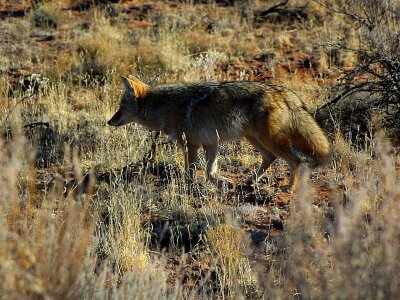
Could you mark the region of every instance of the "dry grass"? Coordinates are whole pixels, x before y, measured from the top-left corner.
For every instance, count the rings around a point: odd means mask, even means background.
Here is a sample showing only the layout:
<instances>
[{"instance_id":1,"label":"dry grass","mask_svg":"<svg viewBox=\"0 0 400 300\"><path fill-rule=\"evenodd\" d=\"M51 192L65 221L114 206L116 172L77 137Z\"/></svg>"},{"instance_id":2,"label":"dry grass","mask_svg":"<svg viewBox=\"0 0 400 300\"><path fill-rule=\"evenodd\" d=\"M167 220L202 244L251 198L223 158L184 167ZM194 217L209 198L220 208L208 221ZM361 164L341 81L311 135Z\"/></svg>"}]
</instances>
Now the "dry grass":
<instances>
[{"instance_id":1,"label":"dry grass","mask_svg":"<svg viewBox=\"0 0 400 300\"><path fill-rule=\"evenodd\" d=\"M257 295L257 278L251 268L249 260L246 256L246 249L249 245L244 230L233 226L231 222L233 221L221 224L214 228L209 229L207 235L211 247L211 251L214 255L215 270L219 287L222 293L234 298L240 295L245 295L246 298Z\"/></svg>"},{"instance_id":2,"label":"dry grass","mask_svg":"<svg viewBox=\"0 0 400 300\"><path fill-rule=\"evenodd\" d=\"M150 1L153 7L145 14L143 27L140 19L122 11L128 2L115 6L116 16L110 17L105 7L92 6L87 12L65 11L59 1L45 1L23 19L5 19L3 34L16 41L13 49L20 49L20 57L2 43L0 67L5 70L24 67L49 79L33 96L21 84L11 93L12 75L0 77L0 105L3 136L0 149L0 288L3 297L9 299L34 298L54 299L65 298L113 299L118 298L151 299L287 299L291 298L320 299L332 298L389 299L399 295L399 200L399 157L381 133L357 153L340 133L333 137L334 151L330 165L304 175L297 193L291 196L281 191L287 177L288 167L279 160L267 173L267 178L251 191L239 185L260 163L259 155L246 142L221 144L219 163L221 173L234 181L236 189L218 189L204 180L204 155L199 166L199 195L190 195L184 182L183 153L164 136L153 142L154 134L135 124L116 129L106 126L106 122L115 110L122 89L118 77L132 72L151 84L208 80L230 80L254 78L257 70L265 70L272 82L284 83L302 97L312 109L327 101L336 70L355 63L356 57L346 58L318 46L320 41L329 40L329 35L346 35L354 46L358 38L352 31L341 28L349 23L343 17L333 15L313 1L307 9L308 20L258 25L239 4L224 7L214 4L195 4L179 2L177 7L165 5L163 14L157 10L161 2ZM59 34L53 44L29 41L30 28L40 11L47 12L39 28ZM301 68L297 62L306 55L318 63L319 67ZM256 9L272 5L272 1L248 1ZM291 6L303 5L305 1L292 1ZM148 154L154 144L156 149L150 159ZM145 1L136 1L140 10ZM56 26L48 26L51 18ZM332 77L323 75L328 70Z\"/></svg>"}]
</instances>

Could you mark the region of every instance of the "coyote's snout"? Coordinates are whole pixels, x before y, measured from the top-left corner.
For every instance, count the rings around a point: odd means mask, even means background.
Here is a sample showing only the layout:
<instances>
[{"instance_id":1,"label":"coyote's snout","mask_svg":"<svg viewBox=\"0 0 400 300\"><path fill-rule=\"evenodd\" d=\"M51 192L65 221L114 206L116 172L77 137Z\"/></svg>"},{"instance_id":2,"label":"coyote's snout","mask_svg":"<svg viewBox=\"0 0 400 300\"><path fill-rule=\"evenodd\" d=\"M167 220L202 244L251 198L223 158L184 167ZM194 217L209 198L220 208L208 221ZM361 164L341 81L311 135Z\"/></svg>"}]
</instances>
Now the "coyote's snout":
<instances>
[{"instance_id":1,"label":"coyote's snout","mask_svg":"<svg viewBox=\"0 0 400 300\"><path fill-rule=\"evenodd\" d=\"M187 146L186 167L190 179L194 180L195 164L198 158L198 151L200 147L204 147L207 163L207 175L209 179L216 180L216 158L218 150L218 143L230 140L237 140L244 137L261 153L263 160L257 171L245 181L249 184L259 179L274 160L278 157L285 159L290 167L290 188L294 189L298 180L301 161L297 155L292 151L292 147L296 147L302 151L315 157L324 157L328 155L330 150L330 145L323 131L306 109L304 103L293 93L282 87L258 82L242 81L214 83L214 82L150 87L137 79L121 77L125 90L120 102L120 108L107 123L112 126L119 126L134 122L138 123L150 129L164 132L177 141L181 145Z\"/></svg>"},{"instance_id":2,"label":"coyote's snout","mask_svg":"<svg viewBox=\"0 0 400 300\"><path fill-rule=\"evenodd\" d=\"M124 125L129 123L130 122L125 119L126 117L124 116L126 116L120 108L114 115L107 123L108 125L113 126L119 126Z\"/></svg>"}]
</instances>

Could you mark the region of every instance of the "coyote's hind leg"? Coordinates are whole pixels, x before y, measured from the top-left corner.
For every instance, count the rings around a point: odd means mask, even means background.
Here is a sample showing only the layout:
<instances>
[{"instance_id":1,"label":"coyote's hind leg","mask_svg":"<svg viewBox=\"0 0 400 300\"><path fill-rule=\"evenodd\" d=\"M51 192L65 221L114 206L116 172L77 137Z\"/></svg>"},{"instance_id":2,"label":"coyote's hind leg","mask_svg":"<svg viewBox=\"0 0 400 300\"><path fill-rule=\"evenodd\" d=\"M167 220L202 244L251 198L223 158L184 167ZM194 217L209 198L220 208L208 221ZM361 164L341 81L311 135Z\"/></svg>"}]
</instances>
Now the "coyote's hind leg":
<instances>
[{"instance_id":1,"label":"coyote's hind leg","mask_svg":"<svg viewBox=\"0 0 400 300\"><path fill-rule=\"evenodd\" d=\"M289 164L290 170L290 178L289 183L288 192L293 192L295 189L299 180L300 172L301 161L299 157L293 153L291 148L288 142L284 141L280 142L272 139L270 139L263 143L264 148L266 148L277 157L280 157L285 160Z\"/></svg>"},{"instance_id":2,"label":"coyote's hind leg","mask_svg":"<svg viewBox=\"0 0 400 300\"><path fill-rule=\"evenodd\" d=\"M262 156L262 162L257 171L247 178L245 182L247 184L252 184L253 182L257 182L263 176L265 172L272 163L276 158L276 156L269 151L259 142L255 138L250 136L246 136L246 139L259 151Z\"/></svg>"}]
</instances>

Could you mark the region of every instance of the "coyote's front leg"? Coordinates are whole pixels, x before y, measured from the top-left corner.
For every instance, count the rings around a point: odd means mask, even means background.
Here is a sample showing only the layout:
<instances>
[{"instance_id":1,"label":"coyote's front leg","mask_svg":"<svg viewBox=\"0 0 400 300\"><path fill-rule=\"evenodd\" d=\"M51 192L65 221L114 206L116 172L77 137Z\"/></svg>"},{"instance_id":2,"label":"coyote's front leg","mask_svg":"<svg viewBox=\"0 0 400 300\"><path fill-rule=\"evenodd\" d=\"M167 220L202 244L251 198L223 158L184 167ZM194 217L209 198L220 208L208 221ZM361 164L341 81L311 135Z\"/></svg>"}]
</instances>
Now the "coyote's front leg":
<instances>
[{"instance_id":1,"label":"coyote's front leg","mask_svg":"<svg viewBox=\"0 0 400 300\"><path fill-rule=\"evenodd\" d=\"M192 186L195 182L196 164L198 160L198 151L200 147L200 146L196 145L188 144L186 145L185 154L185 169L187 176L187 182L188 186Z\"/></svg>"},{"instance_id":2,"label":"coyote's front leg","mask_svg":"<svg viewBox=\"0 0 400 300\"><path fill-rule=\"evenodd\" d=\"M216 160L218 152L218 144L212 144L210 145L204 146L205 154L206 154L207 166L207 171L206 169L208 179L219 187L227 186L228 188L232 188L233 186L231 182L227 179L221 176L217 176L216 174L217 168L217 160Z\"/></svg>"}]
</instances>

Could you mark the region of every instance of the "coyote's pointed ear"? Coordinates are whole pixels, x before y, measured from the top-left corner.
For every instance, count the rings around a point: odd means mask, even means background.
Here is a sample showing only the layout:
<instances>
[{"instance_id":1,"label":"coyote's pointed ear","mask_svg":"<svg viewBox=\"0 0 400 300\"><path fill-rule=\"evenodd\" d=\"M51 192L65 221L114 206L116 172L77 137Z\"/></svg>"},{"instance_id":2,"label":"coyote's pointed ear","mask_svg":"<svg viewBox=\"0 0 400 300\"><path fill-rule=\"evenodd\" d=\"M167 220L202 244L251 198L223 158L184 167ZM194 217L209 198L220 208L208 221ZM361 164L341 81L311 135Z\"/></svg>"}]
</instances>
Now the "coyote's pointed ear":
<instances>
[{"instance_id":1,"label":"coyote's pointed ear","mask_svg":"<svg viewBox=\"0 0 400 300\"><path fill-rule=\"evenodd\" d=\"M144 98L148 92L149 88L149 87L138 79L133 80L129 78L123 76L122 75L121 80L127 92L129 93L136 98Z\"/></svg>"},{"instance_id":2,"label":"coyote's pointed ear","mask_svg":"<svg viewBox=\"0 0 400 300\"><path fill-rule=\"evenodd\" d=\"M123 84L125 88L125 90L133 95L134 93L133 87L131 85L128 78L127 78L123 76L121 76L121 81Z\"/></svg>"},{"instance_id":3,"label":"coyote's pointed ear","mask_svg":"<svg viewBox=\"0 0 400 300\"><path fill-rule=\"evenodd\" d=\"M143 82L139 79L136 77L132 75L128 75L128 79L136 83L144 86L148 86L147 84Z\"/></svg>"}]
</instances>

